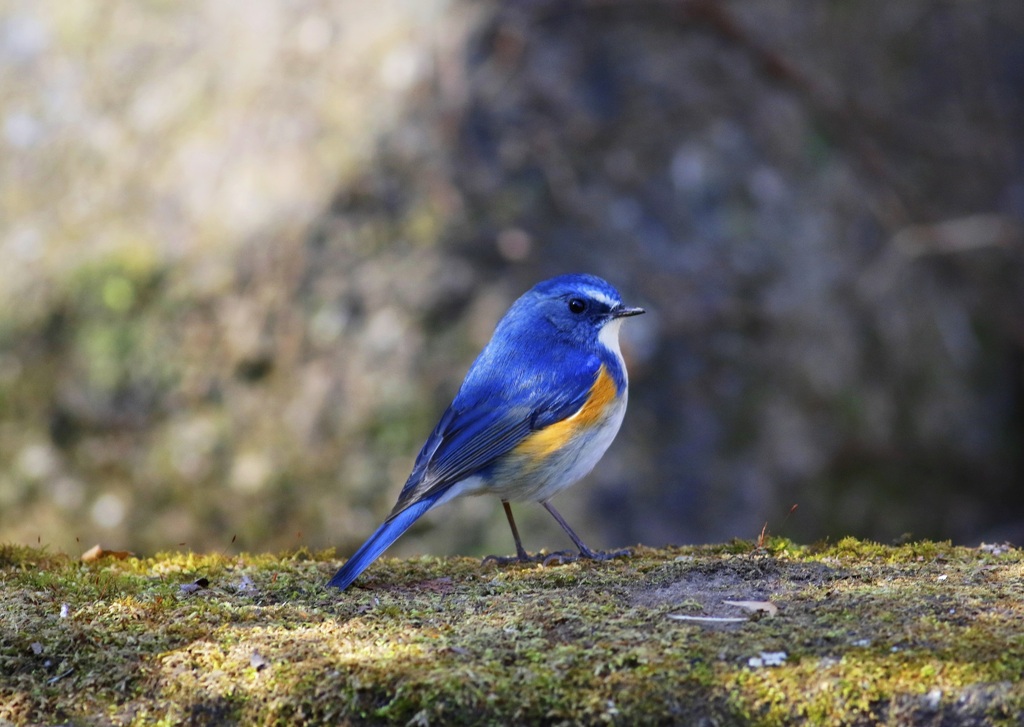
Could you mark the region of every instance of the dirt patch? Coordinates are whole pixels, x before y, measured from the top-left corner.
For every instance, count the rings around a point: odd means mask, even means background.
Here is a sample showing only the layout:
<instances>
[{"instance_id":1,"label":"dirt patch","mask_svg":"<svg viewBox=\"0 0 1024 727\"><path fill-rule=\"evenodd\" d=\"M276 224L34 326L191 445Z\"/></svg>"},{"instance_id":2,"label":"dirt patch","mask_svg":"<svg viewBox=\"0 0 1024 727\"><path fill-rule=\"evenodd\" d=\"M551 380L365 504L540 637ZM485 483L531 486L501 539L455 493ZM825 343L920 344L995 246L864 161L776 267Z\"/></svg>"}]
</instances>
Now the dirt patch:
<instances>
[{"instance_id":1,"label":"dirt patch","mask_svg":"<svg viewBox=\"0 0 1024 727\"><path fill-rule=\"evenodd\" d=\"M845 572L822 563L780 563L775 560L753 560L747 558L707 563L694 559L692 568L685 571L675 580L638 591L632 597L632 605L654 608L666 605L677 605L691 612L709 616L737 616L737 606L725 605L724 601L760 601L785 602L791 594L805 590L810 585L822 585L844 577Z\"/></svg>"}]
</instances>

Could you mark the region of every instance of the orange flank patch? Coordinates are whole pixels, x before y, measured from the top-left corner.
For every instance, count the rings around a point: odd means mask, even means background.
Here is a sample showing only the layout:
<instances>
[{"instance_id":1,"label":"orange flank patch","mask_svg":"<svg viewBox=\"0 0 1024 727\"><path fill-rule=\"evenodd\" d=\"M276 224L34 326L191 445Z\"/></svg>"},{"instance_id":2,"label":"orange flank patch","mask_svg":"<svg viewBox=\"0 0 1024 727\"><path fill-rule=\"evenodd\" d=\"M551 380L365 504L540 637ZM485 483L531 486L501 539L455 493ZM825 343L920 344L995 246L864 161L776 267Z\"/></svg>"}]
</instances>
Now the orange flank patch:
<instances>
[{"instance_id":1,"label":"orange flank patch","mask_svg":"<svg viewBox=\"0 0 1024 727\"><path fill-rule=\"evenodd\" d=\"M562 449L577 434L599 423L616 397L618 388L603 364L583 406L570 416L534 433L525 439L515 448L514 452L538 463Z\"/></svg>"}]
</instances>

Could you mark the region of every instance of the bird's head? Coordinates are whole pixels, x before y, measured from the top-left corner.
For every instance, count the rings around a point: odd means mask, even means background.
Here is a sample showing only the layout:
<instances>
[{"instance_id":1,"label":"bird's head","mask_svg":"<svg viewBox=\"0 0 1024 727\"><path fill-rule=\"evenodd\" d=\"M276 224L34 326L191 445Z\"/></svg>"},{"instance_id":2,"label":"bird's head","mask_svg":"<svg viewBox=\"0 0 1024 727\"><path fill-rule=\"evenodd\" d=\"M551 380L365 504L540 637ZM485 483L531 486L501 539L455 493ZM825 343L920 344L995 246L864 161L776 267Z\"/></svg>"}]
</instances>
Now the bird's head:
<instances>
[{"instance_id":1,"label":"bird's head","mask_svg":"<svg viewBox=\"0 0 1024 727\"><path fill-rule=\"evenodd\" d=\"M589 274L566 274L539 283L517 301L512 310L520 322L533 321L540 328L538 333L545 331L561 339L591 345L599 342L612 351L618 352L618 328L623 318L644 313L644 308L625 306L617 290L605 280Z\"/></svg>"}]
</instances>

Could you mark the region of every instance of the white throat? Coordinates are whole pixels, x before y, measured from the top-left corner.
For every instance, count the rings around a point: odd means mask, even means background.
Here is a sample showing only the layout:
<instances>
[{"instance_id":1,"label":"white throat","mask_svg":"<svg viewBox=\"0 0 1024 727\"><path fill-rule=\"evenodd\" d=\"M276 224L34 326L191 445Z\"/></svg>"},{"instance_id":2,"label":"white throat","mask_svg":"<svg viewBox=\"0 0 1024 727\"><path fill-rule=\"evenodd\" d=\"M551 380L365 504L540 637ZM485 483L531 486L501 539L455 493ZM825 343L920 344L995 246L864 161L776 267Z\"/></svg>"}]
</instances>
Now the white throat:
<instances>
[{"instance_id":1,"label":"white throat","mask_svg":"<svg viewBox=\"0 0 1024 727\"><path fill-rule=\"evenodd\" d=\"M623 371L625 377L625 368L620 346L619 334L619 330L622 323L622 318L616 318L611 320L603 326L599 332L598 340L607 350L613 354L618 361Z\"/></svg>"}]
</instances>

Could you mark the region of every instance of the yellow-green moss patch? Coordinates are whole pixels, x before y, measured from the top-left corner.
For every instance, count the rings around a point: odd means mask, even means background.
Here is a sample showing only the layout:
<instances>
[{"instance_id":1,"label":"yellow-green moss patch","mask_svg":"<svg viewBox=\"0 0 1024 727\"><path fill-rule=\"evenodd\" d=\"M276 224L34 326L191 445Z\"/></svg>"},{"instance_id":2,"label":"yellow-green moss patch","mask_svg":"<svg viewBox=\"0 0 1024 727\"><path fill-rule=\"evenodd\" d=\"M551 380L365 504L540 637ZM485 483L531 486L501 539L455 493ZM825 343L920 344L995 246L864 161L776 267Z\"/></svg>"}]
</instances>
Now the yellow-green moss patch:
<instances>
[{"instance_id":1,"label":"yellow-green moss patch","mask_svg":"<svg viewBox=\"0 0 1024 727\"><path fill-rule=\"evenodd\" d=\"M942 543L910 543L896 547L850 540L808 547L773 538L759 547L742 542L698 548L638 549L632 557L604 563L579 562L553 567L497 567L466 558L382 559L344 594L323 587L338 563L331 553L226 556L179 553L87 563L21 546L0 546L0 718L19 723L293 723L307 720L382 723L695 723L706 717L717 724L933 724L967 719L977 724L1014 723L1024 706L1024 602L1024 554L1013 548L969 549ZM778 610L774 617L724 601L771 602Z\"/></svg>"}]
</instances>

